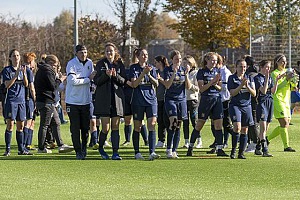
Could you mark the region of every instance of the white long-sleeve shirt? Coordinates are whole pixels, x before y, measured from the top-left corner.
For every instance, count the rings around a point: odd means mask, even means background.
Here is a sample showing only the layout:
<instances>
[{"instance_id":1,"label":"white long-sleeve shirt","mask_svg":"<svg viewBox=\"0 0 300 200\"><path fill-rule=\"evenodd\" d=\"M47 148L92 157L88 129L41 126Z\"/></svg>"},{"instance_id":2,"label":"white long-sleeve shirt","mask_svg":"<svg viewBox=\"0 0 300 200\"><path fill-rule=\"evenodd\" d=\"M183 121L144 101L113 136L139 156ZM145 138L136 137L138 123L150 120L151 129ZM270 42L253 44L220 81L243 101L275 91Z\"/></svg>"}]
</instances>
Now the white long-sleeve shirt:
<instances>
[{"instance_id":1,"label":"white long-sleeve shirt","mask_svg":"<svg viewBox=\"0 0 300 200\"><path fill-rule=\"evenodd\" d=\"M220 72L222 84L222 89L220 93L221 93L222 102L230 100L230 93L227 87L227 85L228 77L233 74L231 72L226 66L227 65L223 65L220 69Z\"/></svg>"},{"instance_id":2,"label":"white long-sleeve shirt","mask_svg":"<svg viewBox=\"0 0 300 200\"><path fill-rule=\"evenodd\" d=\"M198 86L197 77L198 70L194 69L196 70L194 70L188 74L191 85L192 85L190 89L186 89L186 96L187 100L198 100L199 96L199 90Z\"/></svg>"},{"instance_id":3,"label":"white long-sleeve shirt","mask_svg":"<svg viewBox=\"0 0 300 200\"><path fill-rule=\"evenodd\" d=\"M69 104L78 105L86 105L90 104L91 100L90 85L90 81L89 77L93 71L94 70L93 66L93 62L89 59L87 59L87 61L83 66L83 62L82 64L76 56L75 58L74 58L68 62L66 70L67 76L66 93L66 97L65 102Z\"/></svg>"}]
</instances>

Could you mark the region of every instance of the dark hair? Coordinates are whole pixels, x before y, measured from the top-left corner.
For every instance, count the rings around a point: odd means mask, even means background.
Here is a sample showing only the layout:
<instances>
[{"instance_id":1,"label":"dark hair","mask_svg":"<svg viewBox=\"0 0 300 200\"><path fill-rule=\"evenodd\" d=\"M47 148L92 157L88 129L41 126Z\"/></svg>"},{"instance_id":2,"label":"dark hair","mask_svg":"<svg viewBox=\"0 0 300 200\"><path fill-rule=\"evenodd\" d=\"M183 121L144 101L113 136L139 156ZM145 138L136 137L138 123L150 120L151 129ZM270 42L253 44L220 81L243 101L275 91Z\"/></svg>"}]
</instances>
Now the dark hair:
<instances>
[{"instance_id":1,"label":"dark hair","mask_svg":"<svg viewBox=\"0 0 300 200\"><path fill-rule=\"evenodd\" d=\"M245 55L243 59L246 61L247 65L247 66L252 67L254 66L255 60L252 56L248 55Z\"/></svg>"},{"instance_id":2,"label":"dark hair","mask_svg":"<svg viewBox=\"0 0 300 200\"><path fill-rule=\"evenodd\" d=\"M47 57L45 59L45 63L50 64L60 63L59 62L59 61L57 57L58 56L56 56L52 54L51 55L47 55Z\"/></svg>"},{"instance_id":3,"label":"dark hair","mask_svg":"<svg viewBox=\"0 0 300 200\"><path fill-rule=\"evenodd\" d=\"M138 49L134 49L132 56L132 62L133 64L138 62L138 57L143 50L147 50L143 48L136 48Z\"/></svg>"},{"instance_id":4,"label":"dark hair","mask_svg":"<svg viewBox=\"0 0 300 200\"><path fill-rule=\"evenodd\" d=\"M158 55L160 56L156 56L155 59L157 62L161 62L163 64L163 68L167 67L168 65L169 67L169 64L166 57L162 55Z\"/></svg>"},{"instance_id":5,"label":"dark hair","mask_svg":"<svg viewBox=\"0 0 300 200\"><path fill-rule=\"evenodd\" d=\"M235 66L236 68L238 64L242 62L246 62L245 59L238 59L237 61L236 59Z\"/></svg>"},{"instance_id":6,"label":"dark hair","mask_svg":"<svg viewBox=\"0 0 300 200\"><path fill-rule=\"evenodd\" d=\"M12 54L16 51L19 51L16 49L11 49L9 53L9 65L12 66L12 63L11 58Z\"/></svg>"},{"instance_id":7,"label":"dark hair","mask_svg":"<svg viewBox=\"0 0 300 200\"><path fill-rule=\"evenodd\" d=\"M264 67L266 64L271 63L271 61L267 60L263 60L259 62L259 65L260 69Z\"/></svg>"},{"instance_id":8,"label":"dark hair","mask_svg":"<svg viewBox=\"0 0 300 200\"><path fill-rule=\"evenodd\" d=\"M180 52L177 50L172 50L170 53L170 58L173 59L176 55L180 55Z\"/></svg>"},{"instance_id":9,"label":"dark hair","mask_svg":"<svg viewBox=\"0 0 300 200\"><path fill-rule=\"evenodd\" d=\"M297 62L297 66L300 66L300 60L298 61Z\"/></svg>"}]
</instances>

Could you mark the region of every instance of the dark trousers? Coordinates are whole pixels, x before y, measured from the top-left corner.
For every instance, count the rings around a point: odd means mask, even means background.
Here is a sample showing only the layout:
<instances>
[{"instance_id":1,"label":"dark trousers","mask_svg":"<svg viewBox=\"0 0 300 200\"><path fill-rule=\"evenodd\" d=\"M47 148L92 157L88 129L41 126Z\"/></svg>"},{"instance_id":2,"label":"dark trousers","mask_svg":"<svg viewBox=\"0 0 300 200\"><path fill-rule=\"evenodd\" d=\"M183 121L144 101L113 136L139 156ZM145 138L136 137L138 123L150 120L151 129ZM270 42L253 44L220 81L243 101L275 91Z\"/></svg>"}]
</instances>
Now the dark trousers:
<instances>
[{"instance_id":1,"label":"dark trousers","mask_svg":"<svg viewBox=\"0 0 300 200\"><path fill-rule=\"evenodd\" d=\"M252 114L253 118L254 124L248 127L248 142L249 144L251 140L252 142L257 144L258 143L259 127L259 123L257 123L256 114L256 109L257 103L255 101L251 101Z\"/></svg>"},{"instance_id":2,"label":"dark trousers","mask_svg":"<svg viewBox=\"0 0 300 200\"><path fill-rule=\"evenodd\" d=\"M183 120L183 127L184 135L184 139L189 139L189 121L191 121L193 128L195 128L196 122L198 116L197 115L198 101L196 100L187 100L187 104L188 118L185 120Z\"/></svg>"},{"instance_id":3,"label":"dark trousers","mask_svg":"<svg viewBox=\"0 0 300 200\"><path fill-rule=\"evenodd\" d=\"M169 121L165 110L164 101L158 101L158 113L157 117L158 131L158 141L165 142L166 132L169 123L167 122Z\"/></svg>"},{"instance_id":4,"label":"dark trousers","mask_svg":"<svg viewBox=\"0 0 300 200\"><path fill-rule=\"evenodd\" d=\"M81 152L85 150L86 148L89 134L90 116L90 105L77 105L67 104L66 106L68 115L70 120L70 126L71 136L74 148L76 152Z\"/></svg>"},{"instance_id":5,"label":"dark trousers","mask_svg":"<svg viewBox=\"0 0 300 200\"><path fill-rule=\"evenodd\" d=\"M63 144L60 133L60 120L58 116L58 114L54 105L52 104L48 104L40 102L36 102L36 106L40 113L40 122L38 134L38 146L41 151L45 148L45 142L46 136L48 129L49 125L51 127L53 136L54 137L56 141L58 146L64 145Z\"/></svg>"}]
</instances>

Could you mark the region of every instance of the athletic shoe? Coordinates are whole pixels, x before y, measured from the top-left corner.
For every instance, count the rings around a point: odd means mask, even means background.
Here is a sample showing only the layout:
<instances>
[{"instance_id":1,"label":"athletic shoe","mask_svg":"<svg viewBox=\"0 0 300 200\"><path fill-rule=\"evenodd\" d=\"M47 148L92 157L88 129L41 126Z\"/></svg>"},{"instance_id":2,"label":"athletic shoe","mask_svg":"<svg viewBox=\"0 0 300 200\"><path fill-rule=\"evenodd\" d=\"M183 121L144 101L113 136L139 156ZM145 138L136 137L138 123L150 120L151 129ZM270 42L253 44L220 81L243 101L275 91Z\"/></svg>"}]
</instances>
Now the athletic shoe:
<instances>
[{"instance_id":1,"label":"athletic shoe","mask_svg":"<svg viewBox=\"0 0 300 200\"><path fill-rule=\"evenodd\" d=\"M236 152L236 151L237 150L233 149L231 151L230 157L231 159L235 159L236 154L235 156Z\"/></svg>"},{"instance_id":2,"label":"athletic shoe","mask_svg":"<svg viewBox=\"0 0 300 200\"><path fill-rule=\"evenodd\" d=\"M262 157L273 157L273 155L271 154L268 153L270 152L263 152Z\"/></svg>"},{"instance_id":3,"label":"athletic shoe","mask_svg":"<svg viewBox=\"0 0 300 200\"><path fill-rule=\"evenodd\" d=\"M84 158L82 154L82 152L76 152L76 159L79 160L84 160Z\"/></svg>"},{"instance_id":4,"label":"athletic shoe","mask_svg":"<svg viewBox=\"0 0 300 200\"><path fill-rule=\"evenodd\" d=\"M202 141L201 137L199 138L197 138L197 142L196 147L197 149L202 148Z\"/></svg>"},{"instance_id":5,"label":"athletic shoe","mask_svg":"<svg viewBox=\"0 0 300 200\"><path fill-rule=\"evenodd\" d=\"M74 150L74 147L73 146L69 146L64 144L63 145L58 147L58 152L61 153L65 153L70 152Z\"/></svg>"},{"instance_id":6,"label":"athletic shoe","mask_svg":"<svg viewBox=\"0 0 300 200\"><path fill-rule=\"evenodd\" d=\"M238 159L245 159L247 158L243 155L245 154L239 154L238 157Z\"/></svg>"},{"instance_id":7,"label":"athletic shoe","mask_svg":"<svg viewBox=\"0 0 300 200\"><path fill-rule=\"evenodd\" d=\"M224 157L228 157L228 156L222 149L218 149L217 154L217 156Z\"/></svg>"},{"instance_id":8,"label":"athletic shoe","mask_svg":"<svg viewBox=\"0 0 300 200\"><path fill-rule=\"evenodd\" d=\"M126 146L130 145L130 142L126 141L120 146Z\"/></svg>"},{"instance_id":9,"label":"athletic shoe","mask_svg":"<svg viewBox=\"0 0 300 200\"><path fill-rule=\"evenodd\" d=\"M152 161L155 159L159 159L160 157L160 155L159 155L154 152L152 152L149 156L149 160Z\"/></svg>"},{"instance_id":10,"label":"athletic shoe","mask_svg":"<svg viewBox=\"0 0 300 200\"><path fill-rule=\"evenodd\" d=\"M10 156L10 154L11 156L10 151L4 151L6 152L2 155L5 156Z\"/></svg>"},{"instance_id":11,"label":"athletic shoe","mask_svg":"<svg viewBox=\"0 0 300 200\"><path fill-rule=\"evenodd\" d=\"M32 155L34 154L29 151L23 150L24 151L20 151L19 150L18 155Z\"/></svg>"},{"instance_id":12,"label":"athletic shoe","mask_svg":"<svg viewBox=\"0 0 300 200\"><path fill-rule=\"evenodd\" d=\"M216 153L216 149L214 148L212 149L211 150L206 152L208 154L215 154Z\"/></svg>"},{"instance_id":13,"label":"athletic shoe","mask_svg":"<svg viewBox=\"0 0 300 200\"><path fill-rule=\"evenodd\" d=\"M27 145L26 148L28 150L35 150L37 149L33 146L35 145Z\"/></svg>"},{"instance_id":14,"label":"athletic shoe","mask_svg":"<svg viewBox=\"0 0 300 200\"><path fill-rule=\"evenodd\" d=\"M103 148L104 147L111 147L111 145L107 142L109 141L105 141Z\"/></svg>"},{"instance_id":15,"label":"athletic shoe","mask_svg":"<svg viewBox=\"0 0 300 200\"><path fill-rule=\"evenodd\" d=\"M283 150L286 152L296 152L296 150L290 147L288 147Z\"/></svg>"},{"instance_id":16,"label":"athletic shoe","mask_svg":"<svg viewBox=\"0 0 300 200\"><path fill-rule=\"evenodd\" d=\"M173 156L171 149L167 149L166 152L167 159L168 157L169 159L174 157Z\"/></svg>"},{"instance_id":17,"label":"athletic shoe","mask_svg":"<svg viewBox=\"0 0 300 200\"><path fill-rule=\"evenodd\" d=\"M175 151L173 152L172 153L172 158L174 159L178 159L179 157L176 151Z\"/></svg>"},{"instance_id":18,"label":"athletic shoe","mask_svg":"<svg viewBox=\"0 0 300 200\"><path fill-rule=\"evenodd\" d=\"M122 160L122 159L119 155L118 153L114 153L111 158L113 160Z\"/></svg>"},{"instance_id":19,"label":"athletic shoe","mask_svg":"<svg viewBox=\"0 0 300 200\"><path fill-rule=\"evenodd\" d=\"M45 148L42 150L38 149L38 152L36 153L44 153L49 154L53 152L49 149Z\"/></svg>"},{"instance_id":20,"label":"athletic shoe","mask_svg":"<svg viewBox=\"0 0 300 200\"><path fill-rule=\"evenodd\" d=\"M189 143L185 143L183 146L183 148L189 148Z\"/></svg>"},{"instance_id":21,"label":"athletic shoe","mask_svg":"<svg viewBox=\"0 0 300 200\"><path fill-rule=\"evenodd\" d=\"M250 152L254 153L256 148L256 144L255 143L252 143L248 144L248 145L245 151L246 152Z\"/></svg>"},{"instance_id":22,"label":"athletic shoe","mask_svg":"<svg viewBox=\"0 0 300 200\"><path fill-rule=\"evenodd\" d=\"M110 159L108 154L103 150L105 149L99 149L99 153L104 160L106 160Z\"/></svg>"},{"instance_id":23,"label":"athletic shoe","mask_svg":"<svg viewBox=\"0 0 300 200\"><path fill-rule=\"evenodd\" d=\"M256 149L255 150L254 154L257 155L262 155L262 152L260 150Z\"/></svg>"},{"instance_id":24,"label":"athletic shoe","mask_svg":"<svg viewBox=\"0 0 300 200\"><path fill-rule=\"evenodd\" d=\"M97 143L91 147L94 147L92 149L94 150L98 150L99 148L99 144Z\"/></svg>"},{"instance_id":25,"label":"athletic shoe","mask_svg":"<svg viewBox=\"0 0 300 200\"><path fill-rule=\"evenodd\" d=\"M158 141L156 145L156 148L164 148L165 147L165 143L161 141Z\"/></svg>"},{"instance_id":26,"label":"athletic shoe","mask_svg":"<svg viewBox=\"0 0 300 200\"><path fill-rule=\"evenodd\" d=\"M186 155L187 156L191 157L193 154L193 148L191 147L189 147Z\"/></svg>"},{"instance_id":27,"label":"athletic shoe","mask_svg":"<svg viewBox=\"0 0 300 200\"><path fill-rule=\"evenodd\" d=\"M135 159L138 160L144 160L144 158L141 153L137 153L136 155L135 153Z\"/></svg>"}]
</instances>

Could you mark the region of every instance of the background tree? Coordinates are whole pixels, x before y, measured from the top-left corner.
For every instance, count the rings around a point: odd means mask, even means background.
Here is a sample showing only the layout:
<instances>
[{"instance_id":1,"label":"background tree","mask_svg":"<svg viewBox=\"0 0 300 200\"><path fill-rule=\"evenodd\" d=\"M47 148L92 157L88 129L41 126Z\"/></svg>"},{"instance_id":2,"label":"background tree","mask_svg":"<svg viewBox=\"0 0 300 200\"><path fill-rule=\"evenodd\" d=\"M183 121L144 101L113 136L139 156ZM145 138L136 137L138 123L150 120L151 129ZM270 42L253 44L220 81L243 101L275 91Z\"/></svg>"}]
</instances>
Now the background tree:
<instances>
[{"instance_id":1,"label":"background tree","mask_svg":"<svg viewBox=\"0 0 300 200\"><path fill-rule=\"evenodd\" d=\"M105 21L101 20L97 15L95 19L92 19L88 16L80 18L78 25L79 23L79 39L80 43L86 45L88 49L88 56L96 63L100 58L104 56L104 47L107 42L112 42L118 45L121 43L122 37L118 30L116 26L111 24L107 21Z\"/></svg>"},{"instance_id":2,"label":"background tree","mask_svg":"<svg viewBox=\"0 0 300 200\"><path fill-rule=\"evenodd\" d=\"M133 0L133 1L137 8L135 12L133 12L134 18L134 20L132 28L133 35L139 42L139 47L146 47L146 46L151 40L155 38L157 31L155 28L156 7L158 5L159 1L155 1L154 3L154 7L150 9L151 0Z\"/></svg>"},{"instance_id":3,"label":"background tree","mask_svg":"<svg viewBox=\"0 0 300 200\"><path fill-rule=\"evenodd\" d=\"M289 6L290 1L291 17L291 31L292 35L298 35L300 28L300 15L297 13L300 13L300 1L298 0L252 0L252 6L251 13L252 11L252 16L251 20L253 25L252 30L253 35L259 34L260 35L275 35L275 42L274 46L276 47L276 53L282 52L282 48L286 48L284 44L288 42L282 38L287 38L288 34L288 28L289 12L288 14Z\"/></svg>"},{"instance_id":4,"label":"background tree","mask_svg":"<svg viewBox=\"0 0 300 200\"><path fill-rule=\"evenodd\" d=\"M166 12L174 12L180 21L170 26L177 30L185 41L191 45L194 48L201 50L210 49L211 52L222 47L229 47L233 48L242 46L243 45L247 45L248 41L247 39L249 35L249 24L248 20L250 4L249 0L232 1L224 0L212 1L214 0L167 0L164 7Z\"/></svg>"},{"instance_id":5,"label":"background tree","mask_svg":"<svg viewBox=\"0 0 300 200\"><path fill-rule=\"evenodd\" d=\"M156 38L154 39L178 39L179 37L179 35L176 30L170 28L169 26L172 24L178 23L177 22L177 20L169 16L170 15L166 12L161 12L161 13L156 15L154 21L155 21L155 25L154 29L156 30Z\"/></svg>"}]
</instances>

